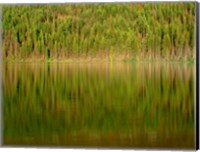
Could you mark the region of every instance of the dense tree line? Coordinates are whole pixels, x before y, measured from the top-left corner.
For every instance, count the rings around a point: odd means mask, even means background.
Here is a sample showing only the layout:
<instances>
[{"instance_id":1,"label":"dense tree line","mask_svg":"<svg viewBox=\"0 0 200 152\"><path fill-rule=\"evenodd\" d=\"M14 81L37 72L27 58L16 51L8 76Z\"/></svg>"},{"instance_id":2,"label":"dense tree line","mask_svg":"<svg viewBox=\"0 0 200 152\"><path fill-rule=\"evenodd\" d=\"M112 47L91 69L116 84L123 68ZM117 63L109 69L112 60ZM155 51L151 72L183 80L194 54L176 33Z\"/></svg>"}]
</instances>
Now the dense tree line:
<instances>
[{"instance_id":1,"label":"dense tree line","mask_svg":"<svg viewBox=\"0 0 200 152\"><path fill-rule=\"evenodd\" d=\"M194 58L194 29L195 3L185 3L114 3L85 4L29 5L25 5L3 6L3 57L21 58L34 57L49 57L56 58L63 57L70 58L71 56L109 54L117 53L125 54L129 54L133 57L144 58L154 57L171 58Z\"/></svg>"}]
</instances>

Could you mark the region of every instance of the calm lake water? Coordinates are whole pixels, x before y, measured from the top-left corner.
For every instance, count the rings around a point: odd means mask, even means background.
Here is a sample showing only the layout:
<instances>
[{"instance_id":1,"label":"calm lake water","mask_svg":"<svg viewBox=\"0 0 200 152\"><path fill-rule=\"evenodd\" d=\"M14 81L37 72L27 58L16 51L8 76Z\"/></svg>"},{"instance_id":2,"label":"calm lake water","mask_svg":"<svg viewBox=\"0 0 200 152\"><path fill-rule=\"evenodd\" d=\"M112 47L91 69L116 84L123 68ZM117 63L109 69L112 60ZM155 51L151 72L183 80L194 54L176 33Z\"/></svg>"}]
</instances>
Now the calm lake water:
<instances>
[{"instance_id":1,"label":"calm lake water","mask_svg":"<svg viewBox=\"0 0 200 152\"><path fill-rule=\"evenodd\" d=\"M157 148L194 148L195 144L194 137L194 64L182 63L175 62L169 63L165 62L159 63L122 63L115 62L111 63L52 63L48 64L40 63L36 64L24 63L3 63L3 92L4 106L3 110L4 140L4 145L14 145L41 146L96 147L113 147L136 148L150 147Z\"/></svg>"}]
</instances>

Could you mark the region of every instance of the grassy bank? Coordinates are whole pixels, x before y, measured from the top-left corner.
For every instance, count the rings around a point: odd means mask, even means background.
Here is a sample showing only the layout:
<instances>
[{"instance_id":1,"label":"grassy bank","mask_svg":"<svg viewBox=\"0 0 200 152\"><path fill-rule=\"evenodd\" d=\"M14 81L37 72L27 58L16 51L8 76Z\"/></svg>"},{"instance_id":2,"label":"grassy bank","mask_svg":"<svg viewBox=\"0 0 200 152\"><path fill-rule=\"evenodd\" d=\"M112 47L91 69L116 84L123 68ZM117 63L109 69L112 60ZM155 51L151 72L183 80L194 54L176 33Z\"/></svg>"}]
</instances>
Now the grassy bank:
<instances>
[{"instance_id":1,"label":"grassy bank","mask_svg":"<svg viewBox=\"0 0 200 152\"><path fill-rule=\"evenodd\" d=\"M107 62L187 62L194 63L196 59L191 57L181 57L177 58L177 57L170 58L154 57L148 56L150 57L135 57L129 54L121 54L105 55L98 54L94 55L89 55L91 56L85 55L79 55L68 57L66 57L62 56L58 58L53 58L55 57L48 58L44 56L37 56L39 57L32 56L24 58L22 58L8 57L3 59L4 62L43 62L41 63L50 62L81 62L79 63L90 62L98 63Z\"/></svg>"}]
</instances>

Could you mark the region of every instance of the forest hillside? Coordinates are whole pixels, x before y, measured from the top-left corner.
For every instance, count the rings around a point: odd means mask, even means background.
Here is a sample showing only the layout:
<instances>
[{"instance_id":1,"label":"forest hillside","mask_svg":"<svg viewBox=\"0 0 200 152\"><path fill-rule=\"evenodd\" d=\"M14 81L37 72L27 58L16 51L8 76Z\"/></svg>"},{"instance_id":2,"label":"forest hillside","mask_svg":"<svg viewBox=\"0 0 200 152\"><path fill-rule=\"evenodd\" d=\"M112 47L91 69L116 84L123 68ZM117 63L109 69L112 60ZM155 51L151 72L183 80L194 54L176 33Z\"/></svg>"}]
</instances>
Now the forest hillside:
<instances>
[{"instance_id":1,"label":"forest hillside","mask_svg":"<svg viewBox=\"0 0 200 152\"><path fill-rule=\"evenodd\" d=\"M109 3L81 4L27 5L9 5L3 6L3 58L6 59L10 58L13 59L40 58L44 59L51 58L60 59L62 58L69 59L73 57L81 57L96 56L102 58L113 56L126 58L137 59L161 58L168 59L194 59L195 29L195 2L185 3L178 2L176 3Z\"/></svg>"}]
</instances>

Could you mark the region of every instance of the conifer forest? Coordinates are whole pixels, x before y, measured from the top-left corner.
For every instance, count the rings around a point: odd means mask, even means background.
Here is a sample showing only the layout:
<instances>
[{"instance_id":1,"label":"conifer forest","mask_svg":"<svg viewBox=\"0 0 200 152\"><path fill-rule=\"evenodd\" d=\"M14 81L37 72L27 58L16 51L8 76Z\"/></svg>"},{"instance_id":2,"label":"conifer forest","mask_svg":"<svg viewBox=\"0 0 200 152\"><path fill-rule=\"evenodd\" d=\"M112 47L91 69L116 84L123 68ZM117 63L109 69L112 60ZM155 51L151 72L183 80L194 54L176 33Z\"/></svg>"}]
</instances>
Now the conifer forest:
<instances>
[{"instance_id":1,"label":"conifer forest","mask_svg":"<svg viewBox=\"0 0 200 152\"><path fill-rule=\"evenodd\" d=\"M23 5L3 6L3 57L6 58L19 59L30 58L40 58L44 59L51 58L55 59L60 58L69 59L72 57L80 57L97 56L101 58L114 55L134 59L163 58L180 59L184 58L189 59L194 59L194 52L195 36L194 32L195 28L194 23L195 3L185 3L180 3L99 3L89 4L85 3L81 4L64 4Z\"/></svg>"}]
</instances>

